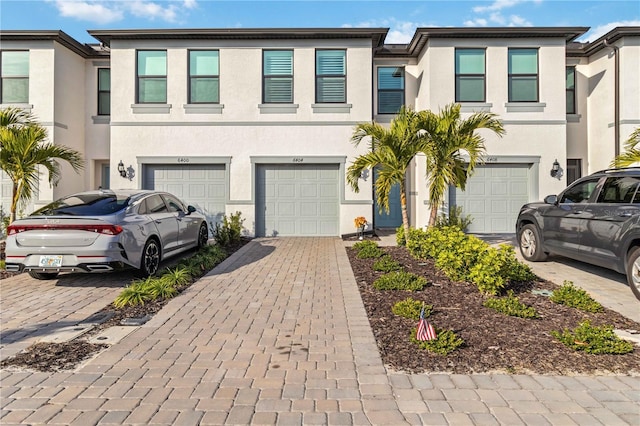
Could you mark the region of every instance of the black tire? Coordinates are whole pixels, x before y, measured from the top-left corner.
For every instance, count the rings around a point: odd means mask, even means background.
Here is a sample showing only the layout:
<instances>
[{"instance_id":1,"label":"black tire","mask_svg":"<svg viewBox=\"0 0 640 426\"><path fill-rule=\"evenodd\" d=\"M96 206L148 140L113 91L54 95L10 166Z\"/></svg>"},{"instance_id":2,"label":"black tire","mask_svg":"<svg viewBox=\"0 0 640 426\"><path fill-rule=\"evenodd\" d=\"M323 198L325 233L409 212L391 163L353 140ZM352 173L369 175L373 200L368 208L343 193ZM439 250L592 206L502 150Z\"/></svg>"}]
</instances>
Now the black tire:
<instances>
[{"instance_id":1,"label":"black tire","mask_svg":"<svg viewBox=\"0 0 640 426\"><path fill-rule=\"evenodd\" d=\"M161 253L159 244L156 239L151 239L147 241L144 247L141 260L141 263L138 274L143 277L147 277L155 274L158 270L161 258Z\"/></svg>"},{"instance_id":2,"label":"black tire","mask_svg":"<svg viewBox=\"0 0 640 426\"><path fill-rule=\"evenodd\" d=\"M200 228L198 234L198 240L197 245L198 249L199 249L206 246L208 241L209 234L207 225L203 222L200 226Z\"/></svg>"},{"instance_id":3,"label":"black tire","mask_svg":"<svg viewBox=\"0 0 640 426\"><path fill-rule=\"evenodd\" d=\"M634 247L630 252L627 260L626 271L627 278L628 284L637 299L640 300L640 247Z\"/></svg>"},{"instance_id":4,"label":"black tire","mask_svg":"<svg viewBox=\"0 0 640 426\"><path fill-rule=\"evenodd\" d=\"M33 278L39 280L50 280L54 279L58 276L58 272L52 273L47 273L32 271L28 271L29 275Z\"/></svg>"},{"instance_id":5,"label":"black tire","mask_svg":"<svg viewBox=\"0 0 640 426\"><path fill-rule=\"evenodd\" d=\"M520 229L518 241L521 254L527 261L537 262L546 260L548 256L542 249L542 240L538 228L532 224L526 224Z\"/></svg>"}]
</instances>

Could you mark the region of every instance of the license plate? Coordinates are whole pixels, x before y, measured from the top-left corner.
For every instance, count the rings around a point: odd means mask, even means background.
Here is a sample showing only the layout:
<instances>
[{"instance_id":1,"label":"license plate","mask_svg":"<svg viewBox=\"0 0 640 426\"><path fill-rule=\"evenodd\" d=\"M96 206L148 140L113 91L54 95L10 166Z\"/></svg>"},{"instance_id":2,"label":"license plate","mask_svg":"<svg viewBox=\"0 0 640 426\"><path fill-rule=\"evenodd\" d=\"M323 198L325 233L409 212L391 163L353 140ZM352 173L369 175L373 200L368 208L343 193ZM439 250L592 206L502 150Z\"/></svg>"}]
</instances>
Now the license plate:
<instances>
[{"instance_id":1,"label":"license plate","mask_svg":"<svg viewBox=\"0 0 640 426\"><path fill-rule=\"evenodd\" d=\"M61 255L41 255L39 261L39 266L42 267L60 267L62 266L62 262L63 256Z\"/></svg>"}]
</instances>

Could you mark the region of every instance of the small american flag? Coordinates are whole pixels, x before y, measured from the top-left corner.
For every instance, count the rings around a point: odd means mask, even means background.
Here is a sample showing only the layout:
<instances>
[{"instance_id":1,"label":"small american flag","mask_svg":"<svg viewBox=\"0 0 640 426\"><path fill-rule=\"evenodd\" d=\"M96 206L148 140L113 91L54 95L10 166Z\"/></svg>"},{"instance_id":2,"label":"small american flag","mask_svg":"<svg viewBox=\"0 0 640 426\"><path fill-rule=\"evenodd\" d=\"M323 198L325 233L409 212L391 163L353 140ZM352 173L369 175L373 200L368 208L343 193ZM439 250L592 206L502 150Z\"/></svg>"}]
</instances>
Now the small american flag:
<instances>
[{"instance_id":1,"label":"small american flag","mask_svg":"<svg viewBox=\"0 0 640 426\"><path fill-rule=\"evenodd\" d=\"M417 328L416 339L420 341L425 341L432 340L436 338L436 333L434 327L429 323L428 323L424 317L424 304L421 310L419 323Z\"/></svg>"}]
</instances>

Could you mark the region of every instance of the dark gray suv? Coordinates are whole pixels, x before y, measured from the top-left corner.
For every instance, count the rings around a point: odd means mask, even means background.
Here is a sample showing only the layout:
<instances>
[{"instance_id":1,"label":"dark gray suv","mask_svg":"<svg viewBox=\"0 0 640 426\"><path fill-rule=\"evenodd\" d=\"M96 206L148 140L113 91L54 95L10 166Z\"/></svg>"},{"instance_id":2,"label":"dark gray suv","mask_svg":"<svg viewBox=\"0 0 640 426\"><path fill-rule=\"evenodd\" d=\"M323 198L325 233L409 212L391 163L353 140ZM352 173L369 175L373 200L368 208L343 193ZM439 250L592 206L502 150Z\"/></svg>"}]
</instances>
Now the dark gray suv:
<instances>
[{"instance_id":1,"label":"dark gray suv","mask_svg":"<svg viewBox=\"0 0 640 426\"><path fill-rule=\"evenodd\" d=\"M636 297L640 300L640 168L625 168L599 171L574 182L558 195L548 195L543 202L529 203L522 207L517 218L516 229L520 250L524 258L530 261L544 261L549 254L560 255L614 270L626 274L628 283Z\"/></svg>"}]
</instances>

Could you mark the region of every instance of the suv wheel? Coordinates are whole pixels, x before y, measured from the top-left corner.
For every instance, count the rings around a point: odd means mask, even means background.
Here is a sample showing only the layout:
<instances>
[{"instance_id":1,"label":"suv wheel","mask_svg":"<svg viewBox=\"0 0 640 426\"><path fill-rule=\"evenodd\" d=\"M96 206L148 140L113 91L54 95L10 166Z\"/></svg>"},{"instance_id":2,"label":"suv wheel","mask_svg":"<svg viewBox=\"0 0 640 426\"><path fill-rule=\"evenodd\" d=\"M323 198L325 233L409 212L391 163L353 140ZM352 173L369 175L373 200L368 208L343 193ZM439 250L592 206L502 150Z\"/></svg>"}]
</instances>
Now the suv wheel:
<instances>
[{"instance_id":1,"label":"suv wheel","mask_svg":"<svg viewBox=\"0 0 640 426\"><path fill-rule=\"evenodd\" d=\"M628 284L636 297L636 298L640 300L640 247L635 247L631 251L627 261L627 269L626 267Z\"/></svg>"},{"instance_id":2,"label":"suv wheel","mask_svg":"<svg viewBox=\"0 0 640 426\"><path fill-rule=\"evenodd\" d=\"M521 254L526 260L536 262L546 260L547 256L542 249L542 241L538 230L536 226L532 224L527 224L522 227L519 236L519 245Z\"/></svg>"}]
</instances>

